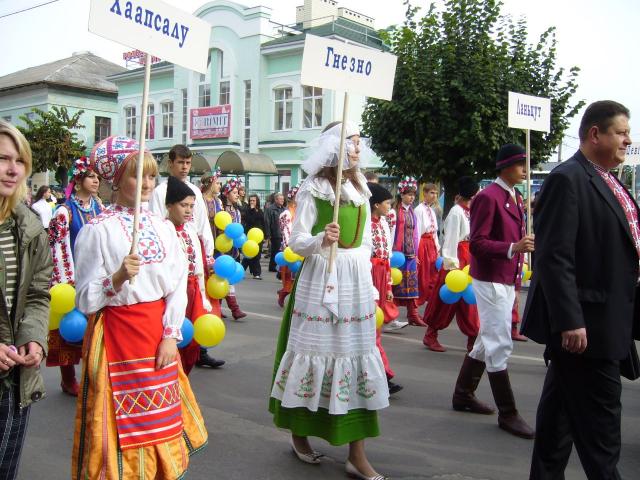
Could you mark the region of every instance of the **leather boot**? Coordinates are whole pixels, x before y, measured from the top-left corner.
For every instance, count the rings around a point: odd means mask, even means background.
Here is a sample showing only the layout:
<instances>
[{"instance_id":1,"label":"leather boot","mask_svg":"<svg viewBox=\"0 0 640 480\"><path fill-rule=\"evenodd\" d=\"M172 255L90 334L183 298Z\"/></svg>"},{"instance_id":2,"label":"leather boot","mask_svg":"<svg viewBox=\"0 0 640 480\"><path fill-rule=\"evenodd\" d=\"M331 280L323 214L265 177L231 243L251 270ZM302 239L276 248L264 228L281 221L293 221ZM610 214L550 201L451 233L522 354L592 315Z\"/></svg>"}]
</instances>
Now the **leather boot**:
<instances>
[{"instance_id":1,"label":"leather boot","mask_svg":"<svg viewBox=\"0 0 640 480\"><path fill-rule=\"evenodd\" d=\"M473 348L477 337L475 336L468 336L467 344L466 349L467 347L467 353L469 353L471 352Z\"/></svg>"},{"instance_id":2,"label":"leather boot","mask_svg":"<svg viewBox=\"0 0 640 480\"><path fill-rule=\"evenodd\" d=\"M196 363L197 366L202 367L218 368L226 363L224 360L217 360L209 355L205 348L200 348L199 357Z\"/></svg>"},{"instance_id":3,"label":"leather boot","mask_svg":"<svg viewBox=\"0 0 640 480\"><path fill-rule=\"evenodd\" d=\"M243 312L240 308L234 295L229 295L225 298L228 306L231 311L233 318L236 320L243 318L247 316L247 314Z\"/></svg>"},{"instance_id":4,"label":"leather boot","mask_svg":"<svg viewBox=\"0 0 640 480\"><path fill-rule=\"evenodd\" d=\"M474 393L477 388L485 369L485 363L466 355L460 370L454 390L452 401L453 410L489 415L495 413L493 408L477 399Z\"/></svg>"},{"instance_id":5,"label":"leather boot","mask_svg":"<svg viewBox=\"0 0 640 480\"><path fill-rule=\"evenodd\" d=\"M525 336L520 334L519 331L518 327L518 323L513 323L512 326L511 337L513 341L526 342L528 341L528 337Z\"/></svg>"},{"instance_id":6,"label":"leather boot","mask_svg":"<svg viewBox=\"0 0 640 480\"><path fill-rule=\"evenodd\" d=\"M75 365L66 365L64 366L60 366L61 376L62 379L61 386L63 392L71 396L77 397L79 392L79 386L76 379L75 374Z\"/></svg>"},{"instance_id":7,"label":"leather boot","mask_svg":"<svg viewBox=\"0 0 640 480\"><path fill-rule=\"evenodd\" d=\"M446 348L441 345L438 340L438 330L434 329L428 326L426 333L423 339L423 344L429 349L435 352L445 352Z\"/></svg>"},{"instance_id":8,"label":"leather boot","mask_svg":"<svg viewBox=\"0 0 640 480\"><path fill-rule=\"evenodd\" d=\"M500 428L516 436L527 439L535 439L535 432L525 421L519 414L516 408L515 401L509 379L508 371L506 369L498 372L488 372L489 379L495 402L498 408L498 424Z\"/></svg>"},{"instance_id":9,"label":"leather boot","mask_svg":"<svg viewBox=\"0 0 640 480\"><path fill-rule=\"evenodd\" d=\"M426 327L427 325L420 317L418 313L418 309L417 304L415 299L407 300L406 306L407 310L407 318L410 324L409 325Z\"/></svg>"},{"instance_id":10,"label":"leather boot","mask_svg":"<svg viewBox=\"0 0 640 480\"><path fill-rule=\"evenodd\" d=\"M289 292L284 291L280 290L279 292L278 290L278 305L282 308L284 308L285 302L285 300Z\"/></svg>"}]
</instances>

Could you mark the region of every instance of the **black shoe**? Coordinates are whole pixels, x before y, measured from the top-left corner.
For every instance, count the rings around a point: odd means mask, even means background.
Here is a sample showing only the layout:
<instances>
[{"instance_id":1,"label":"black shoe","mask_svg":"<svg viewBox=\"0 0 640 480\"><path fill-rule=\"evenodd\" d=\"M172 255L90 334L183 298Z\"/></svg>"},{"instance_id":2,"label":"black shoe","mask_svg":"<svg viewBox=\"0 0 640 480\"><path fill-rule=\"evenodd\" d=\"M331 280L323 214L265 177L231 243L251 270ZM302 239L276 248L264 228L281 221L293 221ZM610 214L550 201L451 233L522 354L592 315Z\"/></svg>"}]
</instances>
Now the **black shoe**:
<instances>
[{"instance_id":1,"label":"black shoe","mask_svg":"<svg viewBox=\"0 0 640 480\"><path fill-rule=\"evenodd\" d=\"M220 367L225 364L225 360L217 360L213 357L209 356L207 352L201 353L200 356L197 362L196 361L196 366L203 367L207 367L215 369Z\"/></svg>"},{"instance_id":2,"label":"black shoe","mask_svg":"<svg viewBox=\"0 0 640 480\"><path fill-rule=\"evenodd\" d=\"M276 277L276 279L281 280L281 273L279 272L277 272Z\"/></svg>"},{"instance_id":3,"label":"black shoe","mask_svg":"<svg viewBox=\"0 0 640 480\"><path fill-rule=\"evenodd\" d=\"M404 387L398 384L388 381L388 387L390 396L392 394L393 394L397 393L402 390L403 390Z\"/></svg>"}]
</instances>

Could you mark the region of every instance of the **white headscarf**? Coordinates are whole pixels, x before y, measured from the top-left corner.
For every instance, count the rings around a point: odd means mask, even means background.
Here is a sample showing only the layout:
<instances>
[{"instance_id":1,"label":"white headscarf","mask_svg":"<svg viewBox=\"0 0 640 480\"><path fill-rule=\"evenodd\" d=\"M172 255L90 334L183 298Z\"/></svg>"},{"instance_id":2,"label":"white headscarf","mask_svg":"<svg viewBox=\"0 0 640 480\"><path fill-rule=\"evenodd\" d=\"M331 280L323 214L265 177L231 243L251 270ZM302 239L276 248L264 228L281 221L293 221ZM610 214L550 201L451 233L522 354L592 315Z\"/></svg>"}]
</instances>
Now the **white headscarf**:
<instances>
[{"instance_id":1,"label":"white headscarf","mask_svg":"<svg viewBox=\"0 0 640 480\"><path fill-rule=\"evenodd\" d=\"M337 166L342 124L341 122L332 127L310 142L306 148L302 150L302 155L305 159L302 164L302 168L309 176L314 175L324 167L332 167ZM361 133L355 124L351 122L346 122L346 128L345 153L344 157L343 168L347 170L350 166L348 157L348 153L355 153L355 142L350 138ZM370 160L374 155L373 151L370 149L368 139L361 138L359 147L360 149L358 168L366 168Z\"/></svg>"}]
</instances>

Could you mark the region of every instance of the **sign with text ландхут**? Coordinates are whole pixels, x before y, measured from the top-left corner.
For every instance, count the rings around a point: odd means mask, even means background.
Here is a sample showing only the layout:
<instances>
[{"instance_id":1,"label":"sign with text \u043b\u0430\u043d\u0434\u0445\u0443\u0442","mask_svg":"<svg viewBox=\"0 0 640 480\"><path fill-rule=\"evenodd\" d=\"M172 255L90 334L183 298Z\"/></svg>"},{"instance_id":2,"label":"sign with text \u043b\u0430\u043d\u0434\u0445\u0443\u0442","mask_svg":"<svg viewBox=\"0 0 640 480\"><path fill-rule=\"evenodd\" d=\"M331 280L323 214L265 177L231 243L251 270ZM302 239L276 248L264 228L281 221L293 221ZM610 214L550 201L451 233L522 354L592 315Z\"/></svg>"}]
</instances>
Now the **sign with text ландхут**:
<instances>
[{"instance_id":1,"label":"sign with text \u043b\u0430\u043d\u0434\u0445\u0443\u0442","mask_svg":"<svg viewBox=\"0 0 640 480\"><path fill-rule=\"evenodd\" d=\"M190 110L190 139L226 138L230 136L230 125L231 105L227 104L210 107L203 107Z\"/></svg>"},{"instance_id":2,"label":"sign with text \u043b\u0430\u043d\u0434\u0445\u0443\u0442","mask_svg":"<svg viewBox=\"0 0 640 480\"><path fill-rule=\"evenodd\" d=\"M377 50L353 45L323 37L306 35L303 56L301 74L301 84L335 90L340 90L386 100L391 100L393 89L397 59L394 55Z\"/></svg>"},{"instance_id":3,"label":"sign with text \u043b\u0430\u043d\u0434\u0445\u0443\u0442","mask_svg":"<svg viewBox=\"0 0 640 480\"><path fill-rule=\"evenodd\" d=\"M537 97L514 92L509 92L508 101L508 126L511 128L517 128L527 130L542 131L549 132L551 121L551 103L549 98Z\"/></svg>"},{"instance_id":4,"label":"sign with text \u043b\u0430\u043d\u0434\u0445\u0443\u0442","mask_svg":"<svg viewBox=\"0 0 640 480\"><path fill-rule=\"evenodd\" d=\"M103 37L156 56L189 69L202 73L206 73L211 26L203 20L159 0L91 0L89 23L89 31Z\"/></svg>"}]
</instances>

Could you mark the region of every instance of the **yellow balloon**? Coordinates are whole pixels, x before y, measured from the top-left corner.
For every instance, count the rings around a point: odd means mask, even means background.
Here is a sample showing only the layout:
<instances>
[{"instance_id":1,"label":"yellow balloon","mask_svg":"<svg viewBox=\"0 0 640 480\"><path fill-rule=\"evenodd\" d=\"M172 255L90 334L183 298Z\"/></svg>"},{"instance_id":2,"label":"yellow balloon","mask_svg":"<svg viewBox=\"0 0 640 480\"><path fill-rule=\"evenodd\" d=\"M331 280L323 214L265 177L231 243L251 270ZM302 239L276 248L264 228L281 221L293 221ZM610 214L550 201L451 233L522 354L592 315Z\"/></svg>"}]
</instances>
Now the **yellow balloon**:
<instances>
[{"instance_id":1,"label":"yellow balloon","mask_svg":"<svg viewBox=\"0 0 640 480\"><path fill-rule=\"evenodd\" d=\"M469 270L470 272L470 265L467 265L461 270L468 275L470 275Z\"/></svg>"},{"instance_id":2,"label":"yellow balloon","mask_svg":"<svg viewBox=\"0 0 640 480\"><path fill-rule=\"evenodd\" d=\"M60 314L65 314L71 311L75 306L75 300L76 292L73 286L65 283L61 283L53 286L50 290L51 299L50 303L50 307L53 312Z\"/></svg>"},{"instance_id":3,"label":"yellow balloon","mask_svg":"<svg viewBox=\"0 0 640 480\"><path fill-rule=\"evenodd\" d=\"M50 311L49 320L49 330L55 330L59 328L60 322L64 314L57 313L52 311Z\"/></svg>"},{"instance_id":4,"label":"yellow balloon","mask_svg":"<svg viewBox=\"0 0 640 480\"><path fill-rule=\"evenodd\" d=\"M247 233L247 239L255 242L258 244L264 240L264 234L262 230L256 227L250 229Z\"/></svg>"},{"instance_id":5,"label":"yellow balloon","mask_svg":"<svg viewBox=\"0 0 640 480\"><path fill-rule=\"evenodd\" d=\"M461 292L466 289L469 283L469 277L466 273L461 270L451 270L447 275L445 279L445 283L449 289L451 291L456 293Z\"/></svg>"},{"instance_id":6,"label":"yellow balloon","mask_svg":"<svg viewBox=\"0 0 640 480\"><path fill-rule=\"evenodd\" d=\"M376 314L375 312L376 320L376 328L379 329L381 328L384 322L384 314L382 310L379 306L376 306Z\"/></svg>"},{"instance_id":7,"label":"yellow balloon","mask_svg":"<svg viewBox=\"0 0 640 480\"><path fill-rule=\"evenodd\" d=\"M396 268L391 268L391 273L392 285L397 285L401 283L403 276L403 275L400 269Z\"/></svg>"},{"instance_id":8,"label":"yellow balloon","mask_svg":"<svg viewBox=\"0 0 640 480\"><path fill-rule=\"evenodd\" d=\"M531 279L533 272L531 270L527 270L525 273L523 281L529 281Z\"/></svg>"},{"instance_id":9,"label":"yellow balloon","mask_svg":"<svg viewBox=\"0 0 640 480\"><path fill-rule=\"evenodd\" d=\"M212 314L206 314L197 318L194 324L194 338L198 344L206 348L212 347L218 345L224 338L226 330L225 326L221 319L217 316Z\"/></svg>"},{"instance_id":10,"label":"yellow balloon","mask_svg":"<svg viewBox=\"0 0 640 480\"><path fill-rule=\"evenodd\" d=\"M222 253L226 253L230 251L233 247L233 240L228 237L224 233L216 237L215 243L215 247L218 251ZM219 212L222 213L227 213L225 212Z\"/></svg>"},{"instance_id":11,"label":"yellow balloon","mask_svg":"<svg viewBox=\"0 0 640 480\"><path fill-rule=\"evenodd\" d=\"M248 258L252 258L259 254L259 248L258 243L252 240L248 240L243 244L242 249L242 251L244 255Z\"/></svg>"},{"instance_id":12,"label":"yellow balloon","mask_svg":"<svg viewBox=\"0 0 640 480\"><path fill-rule=\"evenodd\" d=\"M525 275L529 270L528 265L525 263L523 263L522 267L522 271Z\"/></svg>"},{"instance_id":13,"label":"yellow balloon","mask_svg":"<svg viewBox=\"0 0 640 480\"><path fill-rule=\"evenodd\" d=\"M218 276L214 274L207 279L206 288L207 294L212 298L216 299L220 299L224 298L228 295L229 291L229 285L228 280Z\"/></svg>"},{"instance_id":14,"label":"yellow balloon","mask_svg":"<svg viewBox=\"0 0 640 480\"><path fill-rule=\"evenodd\" d=\"M283 253L284 255L285 260L290 263L294 263L298 260L298 256L290 247L286 247Z\"/></svg>"},{"instance_id":15,"label":"yellow balloon","mask_svg":"<svg viewBox=\"0 0 640 480\"><path fill-rule=\"evenodd\" d=\"M228 224L232 223L232 219L231 215L227 212L225 211L221 211L216 214L214 218L214 222L217 228L221 229L219 230L224 230Z\"/></svg>"}]
</instances>

